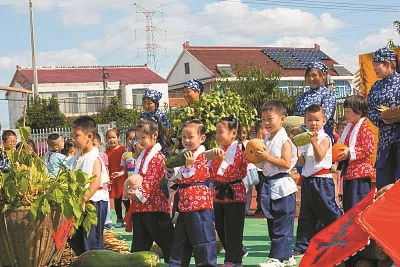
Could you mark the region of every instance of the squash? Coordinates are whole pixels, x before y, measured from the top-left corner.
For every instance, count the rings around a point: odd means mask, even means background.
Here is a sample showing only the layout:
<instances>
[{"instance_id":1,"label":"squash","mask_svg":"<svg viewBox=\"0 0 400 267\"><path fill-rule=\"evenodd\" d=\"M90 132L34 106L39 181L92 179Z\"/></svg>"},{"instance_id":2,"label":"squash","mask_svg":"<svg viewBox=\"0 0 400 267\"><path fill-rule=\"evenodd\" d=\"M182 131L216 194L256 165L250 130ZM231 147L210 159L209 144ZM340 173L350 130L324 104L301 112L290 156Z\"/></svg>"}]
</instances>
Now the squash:
<instances>
[{"instance_id":1,"label":"squash","mask_svg":"<svg viewBox=\"0 0 400 267\"><path fill-rule=\"evenodd\" d=\"M223 150L220 148L215 148L205 151L205 155L208 161L209 160L214 160L215 154L218 151Z\"/></svg>"},{"instance_id":2,"label":"squash","mask_svg":"<svg viewBox=\"0 0 400 267\"><path fill-rule=\"evenodd\" d=\"M185 150L184 150L178 154L173 156L169 156L166 161L166 167L173 169L171 168L179 167L185 165L186 159L184 155L184 153L187 151Z\"/></svg>"},{"instance_id":3,"label":"squash","mask_svg":"<svg viewBox=\"0 0 400 267\"><path fill-rule=\"evenodd\" d=\"M282 126L286 131L289 135L291 129L294 128L298 127L304 124L304 117L298 116L287 116L284 121Z\"/></svg>"},{"instance_id":4,"label":"squash","mask_svg":"<svg viewBox=\"0 0 400 267\"><path fill-rule=\"evenodd\" d=\"M343 149L345 149L347 146L345 144L341 143L335 143L332 147L332 160L333 162L337 162L339 161L338 157L339 159L339 154L342 153Z\"/></svg>"},{"instance_id":5,"label":"squash","mask_svg":"<svg viewBox=\"0 0 400 267\"><path fill-rule=\"evenodd\" d=\"M257 163L261 162L261 159L257 158L255 153L259 150L266 150L266 147L264 142L262 139L254 138L256 139L251 139L248 143L245 150L245 155L248 162L253 163Z\"/></svg>"},{"instance_id":6,"label":"squash","mask_svg":"<svg viewBox=\"0 0 400 267\"><path fill-rule=\"evenodd\" d=\"M310 143L311 142L310 137L311 132L304 132L300 134L299 134L294 137L292 141L293 141L294 145L298 147L300 146L304 146Z\"/></svg>"},{"instance_id":7,"label":"squash","mask_svg":"<svg viewBox=\"0 0 400 267\"><path fill-rule=\"evenodd\" d=\"M152 252L146 251L124 254L109 250L92 250L84 253L79 256L76 261L71 264L70 267L130 267L153 267L160 266L160 259L158 255Z\"/></svg>"}]
</instances>

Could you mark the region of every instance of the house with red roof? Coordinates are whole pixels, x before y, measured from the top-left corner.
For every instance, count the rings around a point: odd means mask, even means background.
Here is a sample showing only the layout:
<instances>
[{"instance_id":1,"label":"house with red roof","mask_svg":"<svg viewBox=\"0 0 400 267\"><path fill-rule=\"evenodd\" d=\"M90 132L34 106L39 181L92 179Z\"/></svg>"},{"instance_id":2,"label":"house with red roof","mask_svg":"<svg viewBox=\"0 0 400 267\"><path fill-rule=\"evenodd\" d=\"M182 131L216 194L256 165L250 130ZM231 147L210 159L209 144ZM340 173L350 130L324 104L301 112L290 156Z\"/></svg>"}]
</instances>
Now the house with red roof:
<instances>
[{"instance_id":1,"label":"house with red roof","mask_svg":"<svg viewBox=\"0 0 400 267\"><path fill-rule=\"evenodd\" d=\"M164 103L168 104L168 85L166 80L154 72L145 65L137 66L82 66L60 67L39 67L37 71L38 75L38 92L40 97L45 98L49 98L53 97L57 99L60 105L60 109L68 116L74 116L97 113L103 105L103 100L117 96L121 98L122 103L125 108L140 108L142 103L142 98L144 91L148 88L154 89L160 91L163 95L160 101L160 107L164 107ZM31 67L19 67L18 65L16 71L9 86L33 91L33 72ZM12 128L15 123L22 115L22 111L26 98L21 93L15 92L8 92L7 95L9 105L10 123Z\"/></svg>"},{"instance_id":2,"label":"house with red roof","mask_svg":"<svg viewBox=\"0 0 400 267\"><path fill-rule=\"evenodd\" d=\"M323 52L318 44L310 48L278 47L243 47L213 46L191 46L188 41L183 44L183 49L167 77L169 90L170 99L178 99L183 97L183 85L187 80L196 79L205 83L206 92L209 90L211 83L219 79L235 79L236 66L241 65L246 65L250 63L260 68L267 73L274 71L280 72L281 78L279 84L280 88L290 93L299 93L307 89L304 83L304 73L309 62L320 61L326 64L329 68L327 81L335 91L338 99L344 99L345 97L354 93L354 81L353 74L343 66Z\"/></svg>"}]
</instances>

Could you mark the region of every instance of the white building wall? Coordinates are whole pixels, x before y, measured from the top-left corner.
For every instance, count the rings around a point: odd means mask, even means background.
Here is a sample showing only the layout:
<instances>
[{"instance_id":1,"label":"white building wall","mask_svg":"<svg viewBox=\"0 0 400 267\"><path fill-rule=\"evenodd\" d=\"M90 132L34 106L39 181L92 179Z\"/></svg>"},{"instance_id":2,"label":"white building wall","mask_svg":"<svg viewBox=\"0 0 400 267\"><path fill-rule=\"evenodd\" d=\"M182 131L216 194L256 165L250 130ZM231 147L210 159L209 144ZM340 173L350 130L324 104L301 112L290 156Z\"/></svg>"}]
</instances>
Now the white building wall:
<instances>
[{"instance_id":1,"label":"white building wall","mask_svg":"<svg viewBox=\"0 0 400 267\"><path fill-rule=\"evenodd\" d=\"M186 50L184 50L183 54L173 68L167 78L170 89L173 89L175 85L183 83L191 79L197 79L199 80L211 78L214 75L203 65ZM185 68L184 64L188 62L189 63L190 73L185 75Z\"/></svg>"},{"instance_id":2,"label":"white building wall","mask_svg":"<svg viewBox=\"0 0 400 267\"><path fill-rule=\"evenodd\" d=\"M27 104L26 99L26 94L18 92L7 91L8 106L9 120L10 128L15 128L16 126L15 125L18 120L23 116L23 110L25 105ZM19 83L15 83L13 87L19 88L23 88Z\"/></svg>"}]
</instances>

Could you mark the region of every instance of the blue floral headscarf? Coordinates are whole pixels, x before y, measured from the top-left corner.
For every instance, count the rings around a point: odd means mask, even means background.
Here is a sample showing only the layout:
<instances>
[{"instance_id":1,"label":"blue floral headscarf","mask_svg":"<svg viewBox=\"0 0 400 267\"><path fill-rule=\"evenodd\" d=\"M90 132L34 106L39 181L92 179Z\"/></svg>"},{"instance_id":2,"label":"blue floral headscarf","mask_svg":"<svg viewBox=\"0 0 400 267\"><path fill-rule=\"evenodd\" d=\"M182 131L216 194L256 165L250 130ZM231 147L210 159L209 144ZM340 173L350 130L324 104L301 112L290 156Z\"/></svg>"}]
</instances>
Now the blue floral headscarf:
<instances>
[{"instance_id":1,"label":"blue floral headscarf","mask_svg":"<svg viewBox=\"0 0 400 267\"><path fill-rule=\"evenodd\" d=\"M396 61L396 56L394 52L388 48L387 47L383 47L374 52L373 58L373 62L377 62L392 61Z\"/></svg>"},{"instance_id":2,"label":"blue floral headscarf","mask_svg":"<svg viewBox=\"0 0 400 267\"><path fill-rule=\"evenodd\" d=\"M184 88L188 88L193 90L198 91L201 93L204 91L204 83L195 79L191 79L184 84Z\"/></svg>"},{"instance_id":3,"label":"blue floral headscarf","mask_svg":"<svg viewBox=\"0 0 400 267\"><path fill-rule=\"evenodd\" d=\"M327 73L328 72L328 68L324 63L320 62L316 62L318 61L310 63L307 65L307 69L313 68L318 69L324 73Z\"/></svg>"},{"instance_id":4,"label":"blue floral headscarf","mask_svg":"<svg viewBox=\"0 0 400 267\"><path fill-rule=\"evenodd\" d=\"M155 102L159 102L162 96L162 93L153 89L146 89L144 93L143 98L145 98L145 97L150 99L154 101Z\"/></svg>"}]
</instances>

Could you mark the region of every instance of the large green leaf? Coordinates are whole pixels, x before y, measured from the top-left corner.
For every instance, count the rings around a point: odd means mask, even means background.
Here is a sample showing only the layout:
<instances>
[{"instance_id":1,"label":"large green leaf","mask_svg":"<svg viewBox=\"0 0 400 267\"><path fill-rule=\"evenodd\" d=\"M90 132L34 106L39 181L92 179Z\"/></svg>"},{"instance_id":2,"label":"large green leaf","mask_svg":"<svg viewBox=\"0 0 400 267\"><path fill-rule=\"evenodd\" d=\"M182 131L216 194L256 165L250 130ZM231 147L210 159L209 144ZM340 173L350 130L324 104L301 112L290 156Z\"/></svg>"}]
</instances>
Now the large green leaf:
<instances>
[{"instance_id":1,"label":"large green leaf","mask_svg":"<svg viewBox=\"0 0 400 267\"><path fill-rule=\"evenodd\" d=\"M20 127L19 130L20 135L23 142L26 142L29 138L30 133L31 135L31 128L27 126L23 127Z\"/></svg>"}]
</instances>

